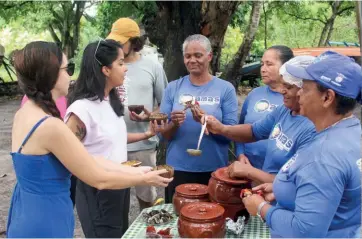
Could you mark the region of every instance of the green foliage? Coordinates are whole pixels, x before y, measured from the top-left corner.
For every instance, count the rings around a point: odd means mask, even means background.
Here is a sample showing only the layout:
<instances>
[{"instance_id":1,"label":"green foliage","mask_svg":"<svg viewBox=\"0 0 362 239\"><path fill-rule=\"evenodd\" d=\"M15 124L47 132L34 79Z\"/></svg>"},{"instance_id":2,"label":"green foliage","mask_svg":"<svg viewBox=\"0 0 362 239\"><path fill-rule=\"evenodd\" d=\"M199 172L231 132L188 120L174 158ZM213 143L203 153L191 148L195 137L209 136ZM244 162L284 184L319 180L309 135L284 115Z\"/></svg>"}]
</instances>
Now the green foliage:
<instances>
[{"instance_id":1,"label":"green foliage","mask_svg":"<svg viewBox=\"0 0 362 239\"><path fill-rule=\"evenodd\" d=\"M101 35L106 36L108 35L111 29L113 22L122 17L129 17L133 19L140 24L142 19L146 13L150 11L155 12L157 11L157 7L155 1L106 1L101 3L98 7L97 16L97 21L96 25L98 30Z\"/></svg>"},{"instance_id":2,"label":"green foliage","mask_svg":"<svg viewBox=\"0 0 362 239\"><path fill-rule=\"evenodd\" d=\"M238 8L233 15L230 24L230 26L234 28L240 28L243 30L245 30L248 23L249 16L251 12L252 6L252 2L244 2L238 6Z\"/></svg>"},{"instance_id":3,"label":"green foliage","mask_svg":"<svg viewBox=\"0 0 362 239\"><path fill-rule=\"evenodd\" d=\"M223 71L227 64L233 57L237 51L243 40L243 35L241 30L239 27L233 28L229 25L225 34L224 41L224 45L222 51L220 62L220 69Z\"/></svg>"}]
</instances>

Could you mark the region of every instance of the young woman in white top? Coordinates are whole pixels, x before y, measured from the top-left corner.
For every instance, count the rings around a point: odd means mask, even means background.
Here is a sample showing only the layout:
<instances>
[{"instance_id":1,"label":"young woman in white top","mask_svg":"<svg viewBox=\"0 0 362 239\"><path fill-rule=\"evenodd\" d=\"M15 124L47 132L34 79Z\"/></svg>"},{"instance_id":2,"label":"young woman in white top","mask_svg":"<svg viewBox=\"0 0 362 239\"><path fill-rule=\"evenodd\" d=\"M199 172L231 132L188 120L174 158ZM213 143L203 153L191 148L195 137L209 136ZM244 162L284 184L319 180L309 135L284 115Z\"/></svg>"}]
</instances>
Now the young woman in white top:
<instances>
[{"instance_id":1,"label":"young woman in white top","mask_svg":"<svg viewBox=\"0 0 362 239\"><path fill-rule=\"evenodd\" d=\"M64 120L82 142L90 154L103 157L109 162L121 163L127 160L127 143L148 139L156 134L151 123L148 131L144 133L128 133L124 120L124 107L120 102L115 88L123 84L125 74L127 70L124 64L124 55L120 44L112 40L101 40L90 44L84 50L80 74L69 96L69 106ZM130 198L130 189L112 190L99 190L85 182L78 180L76 198L76 207L84 234L88 238L120 238L128 228L128 217ZM135 168L129 167L128 172L140 173L145 167Z\"/></svg>"},{"instance_id":2,"label":"young woman in white top","mask_svg":"<svg viewBox=\"0 0 362 239\"><path fill-rule=\"evenodd\" d=\"M14 117L12 132L12 157L17 178L17 183L14 191L9 213L7 231L7 237L23 238L27 237L42 238L73 238L74 226L74 217L73 208L70 196L70 174L74 175L79 179L100 190L105 189L121 189L136 185L166 186L171 180L158 176L167 170L154 171L146 173L140 172L131 172L128 167L114 163L101 157L95 157L90 154L70 129L64 123L56 106L55 101L59 98L67 95L70 76L67 57L62 53L60 48L54 43L37 41L28 44L14 55L14 62L20 87L30 99L17 112Z\"/></svg>"}]
</instances>

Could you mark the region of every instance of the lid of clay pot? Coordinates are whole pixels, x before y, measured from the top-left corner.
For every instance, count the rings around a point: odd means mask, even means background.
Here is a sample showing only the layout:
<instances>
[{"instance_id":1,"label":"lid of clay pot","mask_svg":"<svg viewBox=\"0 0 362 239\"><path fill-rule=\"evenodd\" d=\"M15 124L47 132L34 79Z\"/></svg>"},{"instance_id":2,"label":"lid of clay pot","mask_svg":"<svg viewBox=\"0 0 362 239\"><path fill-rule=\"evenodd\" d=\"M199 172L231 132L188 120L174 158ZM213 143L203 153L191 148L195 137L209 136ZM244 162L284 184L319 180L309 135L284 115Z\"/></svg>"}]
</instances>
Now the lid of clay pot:
<instances>
[{"instance_id":1,"label":"lid of clay pot","mask_svg":"<svg viewBox=\"0 0 362 239\"><path fill-rule=\"evenodd\" d=\"M249 181L244 179L238 178L230 178L228 173L227 170L228 167L222 167L224 168L219 168L219 169L212 173L212 176L219 180L229 184L237 185L244 184L248 184L249 182Z\"/></svg>"},{"instance_id":2,"label":"lid of clay pot","mask_svg":"<svg viewBox=\"0 0 362 239\"><path fill-rule=\"evenodd\" d=\"M176 187L176 189L175 189L177 193L183 196L191 196L195 197L200 196L198 197L206 196L208 193L208 187L207 185L192 183L188 184L182 184Z\"/></svg>"},{"instance_id":3,"label":"lid of clay pot","mask_svg":"<svg viewBox=\"0 0 362 239\"><path fill-rule=\"evenodd\" d=\"M215 221L218 220L222 218L225 211L225 209L221 206L215 203L207 202L196 202L185 205L181 208L180 215L187 220L203 222L211 221Z\"/></svg>"}]
</instances>

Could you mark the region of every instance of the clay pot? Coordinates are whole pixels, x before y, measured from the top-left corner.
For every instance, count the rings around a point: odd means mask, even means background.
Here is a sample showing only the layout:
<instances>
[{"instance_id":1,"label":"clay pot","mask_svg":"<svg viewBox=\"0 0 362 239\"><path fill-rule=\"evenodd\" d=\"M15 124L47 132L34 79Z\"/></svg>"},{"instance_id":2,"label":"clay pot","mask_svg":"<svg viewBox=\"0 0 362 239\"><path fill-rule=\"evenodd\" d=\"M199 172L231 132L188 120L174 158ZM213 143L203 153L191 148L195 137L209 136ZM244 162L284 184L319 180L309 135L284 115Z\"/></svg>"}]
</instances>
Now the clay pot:
<instances>
[{"instance_id":1,"label":"clay pot","mask_svg":"<svg viewBox=\"0 0 362 239\"><path fill-rule=\"evenodd\" d=\"M225 230L224 208L214 203L206 202L195 202L183 206L180 212L180 216L178 222L178 230L180 237L185 238L225 238L226 228Z\"/></svg>"},{"instance_id":2,"label":"clay pot","mask_svg":"<svg viewBox=\"0 0 362 239\"><path fill-rule=\"evenodd\" d=\"M153 171L165 169L169 172L161 174L160 175L161 177L170 178L172 178L174 175L174 168L172 166L166 165L158 165L160 166L156 166L151 170Z\"/></svg>"},{"instance_id":3,"label":"clay pot","mask_svg":"<svg viewBox=\"0 0 362 239\"><path fill-rule=\"evenodd\" d=\"M190 203L197 202L209 202L208 188L206 185L200 184L181 184L175 188L175 193L173 199L173 204L176 215L179 215L181 208L186 205Z\"/></svg>"},{"instance_id":4,"label":"clay pot","mask_svg":"<svg viewBox=\"0 0 362 239\"><path fill-rule=\"evenodd\" d=\"M225 215L227 215L236 221L238 215L240 211L245 209L245 208L240 197L240 193L242 189L251 187L250 181L245 179L235 179L229 177L227 171L227 167L219 169L212 173L212 176L209 181L208 188L209 197L212 202L215 202L221 205L225 208Z\"/></svg>"},{"instance_id":5,"label":"clay pot","mask_svg":"<svg viewBox=\"0 0 362 239\"><path fill-rule=\"evenodd\" d=\"M225 209L224 218L230 218L236 221L239 216L245 216L246 220L246 224L250 216L248 212L245 208L244 204L233 204L219 203L212 200L210 201L216 203L221 206Z\"/></svg>"},{"instance_id":6,"label":"clay pot","mask_svg":"<svg viewBox=\"0 0 362 239\"><path fill-rule=\"evenodd\" d=\"M165 124L166 122L167 124L168 115L163 113L152 113L149 118L150 121L152 121L156 120L158 125L161 125L163 120Z\"/></svg>"},{"instance_id":7,"label":"clay pot","mask_svg":"<svg viewBox=\"0 0 362 239\"><path fill-rule=\"evenodd\" d=\"M144 105L129 105L128 108L128 110L137 113L135 114L140 114L144 109Z\"/></svg>"}]
</instances>

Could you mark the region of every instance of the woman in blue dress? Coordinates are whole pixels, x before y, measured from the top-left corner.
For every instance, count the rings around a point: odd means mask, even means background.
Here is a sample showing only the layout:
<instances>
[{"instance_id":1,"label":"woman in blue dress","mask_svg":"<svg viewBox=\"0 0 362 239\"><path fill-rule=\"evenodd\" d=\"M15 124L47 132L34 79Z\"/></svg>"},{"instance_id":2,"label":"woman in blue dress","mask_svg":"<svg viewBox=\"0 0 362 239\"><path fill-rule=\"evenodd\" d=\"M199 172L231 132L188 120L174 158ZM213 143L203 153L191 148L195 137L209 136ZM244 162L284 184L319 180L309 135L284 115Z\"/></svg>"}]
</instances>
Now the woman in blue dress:
<instances>
[{"instance_id":1,"label":"woman in blue dress","mask_svg":"<svg viewBox=\"0 0 362 239\"><path fill-rule=\"evenodd\" d=\"M73 238L74 224L73 206L70 196L70 179L71 173L81 180L98 189L120 189L138 185L149 185L165 187L171 180L159 176L167 170L150 171L150 168L144 167L137 169L109 162L103 158L91 156L71 130L63 122L55 103L58 98L66 95L68 91L70 74L72 74L66 57L55 43L37 41L28 44L21 50L15 53L14 63L20 87L30 100L14 115L12 134L12 158L17 180L10 206L7 229L7 237L36 238Z\"/></svg>"}]
</instances>

